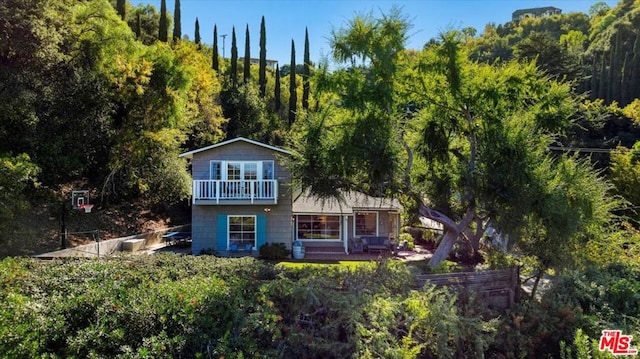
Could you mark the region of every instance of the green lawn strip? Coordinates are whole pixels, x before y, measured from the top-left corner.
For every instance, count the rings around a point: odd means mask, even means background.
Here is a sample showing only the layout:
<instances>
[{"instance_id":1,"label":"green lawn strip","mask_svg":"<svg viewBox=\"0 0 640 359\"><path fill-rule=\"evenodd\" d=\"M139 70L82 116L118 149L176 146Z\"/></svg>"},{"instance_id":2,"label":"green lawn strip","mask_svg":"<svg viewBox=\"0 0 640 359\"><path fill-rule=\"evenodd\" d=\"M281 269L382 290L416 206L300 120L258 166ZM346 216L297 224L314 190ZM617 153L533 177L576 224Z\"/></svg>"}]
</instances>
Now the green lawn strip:
<instances>
[{"instance_id":1,"label":"green lawn strip","mask_svg":"<svg viewBox=\"0 0 640 359\"><path fill-rule=\"evenodd\" d=\"M275 263L276 267L280 267L290 269L295 269L307 267L326 267L337 266L352 269L359 267L363 267L375 265L375 261L362 261L348 260L344 261L330 260L307 260L303 261L297 260L286 260Z\"/></svg>"}]
</instances>

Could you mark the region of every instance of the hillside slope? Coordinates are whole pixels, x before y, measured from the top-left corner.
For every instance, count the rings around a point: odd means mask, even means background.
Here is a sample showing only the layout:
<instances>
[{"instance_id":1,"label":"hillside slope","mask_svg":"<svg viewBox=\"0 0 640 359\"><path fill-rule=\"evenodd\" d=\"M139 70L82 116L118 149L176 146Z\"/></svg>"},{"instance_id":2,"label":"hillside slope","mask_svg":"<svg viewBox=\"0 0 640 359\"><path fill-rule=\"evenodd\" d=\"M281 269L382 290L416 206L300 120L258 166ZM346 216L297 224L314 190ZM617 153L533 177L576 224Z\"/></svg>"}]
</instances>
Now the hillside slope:
<instances>
[{"instance_id":1,"label":"hillside slope","mask_svg":"<svg viewBox=\"0 0 640 359\"><path fill-rule=\"evenodd\" d=\"M190 223L190 206L183 204L174 206L152 207L140 202L115 205L104 208L95 207L90 214L83 211L70 209L66 202L67 210L66 223L68 234L67 248L93 241L98 232L101 240L121 237L182 224ZM62 202L49 202L35 205L27 212L16 214L7 231L0 233L0 258L11 256L28 256L56 250L61 248L61 239L60 241Z\"/></svg>"}]
</instances>

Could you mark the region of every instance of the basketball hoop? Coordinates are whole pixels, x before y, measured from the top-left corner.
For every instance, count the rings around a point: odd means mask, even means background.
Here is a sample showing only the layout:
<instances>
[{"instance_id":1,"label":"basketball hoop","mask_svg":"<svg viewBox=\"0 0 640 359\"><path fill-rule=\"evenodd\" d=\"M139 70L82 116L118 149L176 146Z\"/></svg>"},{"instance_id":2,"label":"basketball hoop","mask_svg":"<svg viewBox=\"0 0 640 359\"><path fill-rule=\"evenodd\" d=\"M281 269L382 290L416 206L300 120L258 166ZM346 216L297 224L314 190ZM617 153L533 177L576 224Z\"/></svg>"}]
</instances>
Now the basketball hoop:
<instances>
[{"instance_id":1,"label":"basketball hoop","mask_svg":"<svg viewBox=\"0 0 640 359\"><path fill-rule=\"evenodd\" d=\"M83 205L78 205L79 209L84 209L85 214L86 213L90 213L94 205L92 204L81 204Z\"/></svg>"}]
</instances>

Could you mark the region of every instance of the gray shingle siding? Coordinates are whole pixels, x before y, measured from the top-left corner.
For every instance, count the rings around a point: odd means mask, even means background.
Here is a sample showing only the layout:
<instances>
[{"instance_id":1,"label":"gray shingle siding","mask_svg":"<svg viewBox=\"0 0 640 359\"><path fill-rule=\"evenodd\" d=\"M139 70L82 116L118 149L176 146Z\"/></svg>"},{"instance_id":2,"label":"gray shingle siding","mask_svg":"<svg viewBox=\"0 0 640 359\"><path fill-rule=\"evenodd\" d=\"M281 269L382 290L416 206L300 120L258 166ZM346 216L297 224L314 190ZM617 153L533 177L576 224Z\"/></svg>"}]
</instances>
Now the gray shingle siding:
<instances>
[{"instance_id":1,"label":"gray shingle siding","mask_svg":"<svg viewBox=\"0 0 640 359\"><path fill-rule=\"evenodd\" d=\"M223 252L227 248L217 248L218 214L233 215L266 215L266 242L282 242L291 247L292 228L291 197L289 184L290 180L290 171L281 164L283 153L278 153L270 149L242 141L238 141L223 146L200 152L194 154L192 162L192 175L194 180L207 180L210 176L210 162L214 160L227 161L274 161L274 175L278 182L278 205L192 205L192 252L197 255L204 249L212 249ZM265 209L269 209L268 213Z\"/></svg>"}]
</instances>

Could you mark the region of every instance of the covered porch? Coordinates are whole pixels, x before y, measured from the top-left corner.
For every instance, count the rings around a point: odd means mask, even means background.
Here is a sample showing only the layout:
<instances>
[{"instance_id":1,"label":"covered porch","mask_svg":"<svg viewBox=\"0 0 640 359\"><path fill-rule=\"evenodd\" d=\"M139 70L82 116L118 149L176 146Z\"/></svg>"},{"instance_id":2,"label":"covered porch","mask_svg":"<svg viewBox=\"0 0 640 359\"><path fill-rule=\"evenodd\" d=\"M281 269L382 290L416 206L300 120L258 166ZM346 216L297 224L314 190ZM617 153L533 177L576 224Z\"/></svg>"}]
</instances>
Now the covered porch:
<instances>
[{"instance_id":1,"label":"covered porch","mask_svg":"<svg viewBox=\"0 0 640 359\"><path fill-rule=\"evenodd\" d=\"M292 240L300 242L305 249L305 255L336 255L341 254L350 256L361 255L370 256L362 246L362 238L369 237L385 237L390 242L396 242L399 234L400 216L401 206L397 200L370 196L357 192L344 193L341 199L320 200L314 197L304 195L300 195L294 199L292 214L293 227Z\"/></svg>"}]
</instances>

